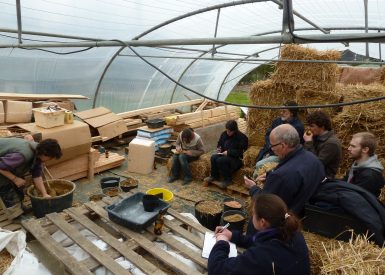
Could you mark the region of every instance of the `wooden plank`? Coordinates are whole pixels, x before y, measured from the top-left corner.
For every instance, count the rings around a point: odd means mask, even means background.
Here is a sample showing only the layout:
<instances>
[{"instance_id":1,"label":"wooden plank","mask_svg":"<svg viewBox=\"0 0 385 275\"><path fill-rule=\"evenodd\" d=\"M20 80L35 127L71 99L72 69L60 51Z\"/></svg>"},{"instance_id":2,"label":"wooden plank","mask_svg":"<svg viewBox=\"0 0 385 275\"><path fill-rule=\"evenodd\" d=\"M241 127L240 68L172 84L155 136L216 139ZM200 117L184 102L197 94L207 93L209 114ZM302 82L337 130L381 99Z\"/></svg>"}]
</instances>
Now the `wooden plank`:
<instances>
[{"instance_id":1,"label":"wooden plank","mask_svg":"<svg viewBox=\"0 0 385 275\"><path fill-rule=\"evenodd\" d=\"M205 234L205 232L212 232L212 231L204 227L198 223L194 222L186 217L185 217L176 211L170 208L168 209L168 213L174 217L175 218L181 221L185 224L192 227L193 228L201 233Z\"/></svg>"},{"instance_id":2,"label":"wooden plank","mask_svg":"<svg viewBox=\"0 0 385 275\"><path fill-rule=\"evenodd\" d=\"M64 94L39 94L19 93L0 93L0 99L3 100L7 100L5 99L12 100L28 100L32 101L47 100L54 100L75 99L90 99L87 97L82 95Z\"/></svg>"},{"instance_id":3,"label":"wooden plank","mask_svg":"<svg viewBox=\"0 0 385 275\"><path fill-rule=\"evenodd\" d=\"M128 118L130 119L124 119L124 121L127 127L128 126L134 125L142 123L142 119L132 119Z\"/></svg>"},{"instance_id":4,"label":"wooden plank","mask_svg":"<svg viewBox=\"0 0 385 275\"><path fill-rule=\"evenodd\" d=\"M189 106L202 103L204 99L196 99L194 100L186 101L168 104L157 106L140 109L121 113L116 114L123 118L127 118L132 117L151 112L157 112L162 111L166 109L181 108L179 107Z\"/></svg>"},{"instance_id":5,"label":"wooden plank","mask_svg":"<svg viewBox=\"0 0 385 275\"><path fill-rule=\"evenodd\" d=\"M126 132L127 132L127 127L125 123L121 118L120 120L116 121L113 122L100 127L97 129L100 136L101 135L103 137L103 141L105 141L118 136Z\"/></svg>"},{"instance_id":6,"label":"wooden plank","mask_svg":"<svg viewBox=\"0 0 385 275\"><path fill-rule=\"evenodd\" d=\"M204 100L195 111L196 112L202 111L207 104L209 103L209 100L205 98Z\"/></svg>"},{"instance_id":7,"label":"wooden plank","mask_svg":"<svg viewBox=\"0 0 385 275\"><path fill-rule=\"evenodd\" d=\"M164 225L166 226L172 231L182 236L195 245L200 248L203 248L203 237L202 239L193 234L187 230L183 228L175 221L170 221L166 219L164 219Z\"/></svg>"},{"instance_id":8,"label":"wooden plank","mask_svg":"<svg viewBox=\"0 0 385 275\"><path fill-rule=\"evenodd\" d=\"M90 125L95 128L99 128L100 127L114 122L119 121L119 120L123 122L123 120L118 116L114 113L110 112L109 113L94 117L86 119L83 119L85 123L89 124ZM103 134L100 135L103 136Z\"/></svg>"},{"instance_id":9,"label":"wooden plank","mask_svg":"<svg viewBox=\"0 0 385 275\"><path fill-rule=\"evenodd\" d=\"M122 267L122 266L115 262L113 258L106 256L104 252L98 248L85 237L79 233L77 229L65 221L61 216L56 213L50 213L45 216L52 221L56 225L70 238L80 247L88 253L94 258L98 261L114 274L132 274L127 270Z\"/></svg>"},{"instance_id":10,"label":"wooden plank","mask_svg":"<svg viewBox=\"0 0 385 275\"><path fill-rule=\"evenodd\" d=\"M194 251L190 248L170 235L165 233L161 234L156 237L161 240L168 245L179 252L182 255L203 267L203 268L207 268L207 259L202 258L201 253L198 253ZM154 228L153 226L152 226L145 229L149 232L153 232Z\"/></svg>"},{"instance_id":11,"label":"wooden plank","mask_svg":"<svg viewBox=\"0 0 385 275\"><path fill-rule=\"evenodd\" d=\"M40 225L38 221L34 219L30 219L22 222L23 227L27 230L39 241L41 245L45 248L55 257L64 264L65 268L73 274L92 274L85 265L79 262L73 257L49 235Z\"/></svg>"},{"instance_id":12,"label":"wooden plank","mask_svg":"<svg viewBox=\"0 0 385 275\"><path fill-rule=\"evenodd\" d=\"M20 230L22 228L21 224L15 223L11 223L13 224L10 224L6 226L2 227L2 228L7 230L12 231Z\"/></svg>"},{"instance_id":13,"label":"wooden plank","mask_svg":"<svg viewBox=\"0 0 385 275\"><path fill-rule=\"evenodd\" d=\"M54 178L59 179L65 178L78 173L86 172L87 175L87 173L89 164L89 152L88 154L84 154L57 164L50 166L49 169L51 173Z\"/></svg>"},{"instance_id":14,"label":"wooden plank","mask_svg":"<svg viewBox=\"0 0 385 275\"><path fill-rule=\"evenodd\" d=\"M190 267L176 259L166 252L161 249L155 244L141 235L135 232L117 224L113 224L119 229L119 231L127 237L131 238L136 241L139 245L156 258L160 260L171 268L175 271L184 274L202 274L197 271L190 268ZM84 205L89 208L96 213L101 217L109 221L108 215L105 209L100 206L94 203L90 202Z\"/></svg>"},{"instance_id":15,"label":"wooden plank","mask_svg":"<svg viewBox=\"0 0 385 275\"><path fill-rule=\"evenodd\" d=\"M72 218L78 222L97 236L102 240L118 251L122 255L131 262L137 267L139 268L144 272L150 274L150 273L157 274L165 274L162 272L160 272L156 266L149 262L140 255L129 249L127 249L127 246L122 243L112 236L102 228L98 226L93 222L85 216L80 213L76 208L65 209L65 213L69 214Z\"/></svg>"},{"instance_id":16,"label":"wooden plank","mask_svg":"<svg viewBox=\"0 0 385 275\"><path fill-rule=\"evenodd\" d=\"M91 109L79 112L74 113L74 115L78 117L83 120L89 119L95 117L110 113L112 112L108 109L104 107L99 107L97 108Z\"/></svg>"}]
</instances>

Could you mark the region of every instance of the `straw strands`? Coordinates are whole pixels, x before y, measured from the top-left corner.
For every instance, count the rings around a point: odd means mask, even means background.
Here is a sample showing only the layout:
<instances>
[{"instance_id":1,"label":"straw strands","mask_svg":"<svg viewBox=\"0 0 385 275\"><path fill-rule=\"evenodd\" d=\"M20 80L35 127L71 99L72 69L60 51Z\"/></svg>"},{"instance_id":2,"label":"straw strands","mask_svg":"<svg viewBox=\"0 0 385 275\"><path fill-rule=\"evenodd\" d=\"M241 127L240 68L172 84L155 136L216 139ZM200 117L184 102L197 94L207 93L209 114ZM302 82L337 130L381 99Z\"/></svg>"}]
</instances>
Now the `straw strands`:
<instances>
[{"instance_id":1,"label":"straw strands","mask_svg":"<svg viewBox=\"0 0 385 275\"><path fill-rule=\"evenodd\" d=\"M261 148L262 147L256 146L251 146L244 152L243 157L243 161L244 167L247 167L254 168L256 163L256 159L258 155ZM259 134L261 134L260 132Z\"/></svg>"},{"instance_id":2,"label":"straw strands","mask_svg":"<svg viewBox=\"0 0 385 275\"><path fill-rule=\"evenodd\" d=\"M14 258L6 249L2 249L4 250L0 251L0 274L2 274L8 269L12 262Z\"/></svg>"},{"instance_id":3,"label":"straw strands","mask_svg":"<svg viewBox=\"0 0 385 275\"><path fill-rule=\"evenodd\" d=\"M198 180L202 180L206 177L210 175L211 163L210 159L212 154L213 153L209 152L202 155L196 160L189 163L190 170L192 175L193 179ZM172 158L169 158L168 162L167 163L167 170L171 172L172 162Z\"/></svg>"},{"instance_id":4,"label":"straw strands","mask_svg":"<svg viewBox=\"0 0 385 275\"><path fill-rule=\"evenodd\" d=\"M286 85L290 85L294 87L294 89L306 88L324 91L333 91L339 76L337 68L337 64L329 63L317 63L299 62L295 63L291 62L278 62L274 73L272 74L271 79L276 83L282 83ZM282 46L280 58L282 60L339 60L341 56L340 52L332 50L326 51L321 51L293 44Z\"/></svg>"}]
</instances>

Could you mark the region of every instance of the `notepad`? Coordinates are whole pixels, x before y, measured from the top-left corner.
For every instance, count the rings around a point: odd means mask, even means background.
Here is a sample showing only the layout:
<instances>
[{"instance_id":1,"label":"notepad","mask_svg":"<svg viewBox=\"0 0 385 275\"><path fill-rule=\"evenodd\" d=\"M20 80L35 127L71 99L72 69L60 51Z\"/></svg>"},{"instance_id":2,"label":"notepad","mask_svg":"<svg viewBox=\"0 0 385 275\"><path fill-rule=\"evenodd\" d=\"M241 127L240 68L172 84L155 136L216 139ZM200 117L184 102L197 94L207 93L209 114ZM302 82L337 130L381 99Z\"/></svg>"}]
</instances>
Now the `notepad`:
<instances>
[{"instance_id":1,"label":"notepad","mask_svg":"<svg viewBox=\"0 0 385 275\"><path fill-rule=\"evenodd\" d=\"M202 257L204 258L208 258L210 253L216 242L216 238L214 237L214 233L208 232L205 233L204 243L202 251ZM236 245L233 243L229 242L230 246L230 251L228 256L231 257L236 257L237 255Z\"/></svg>"}]
</instances>

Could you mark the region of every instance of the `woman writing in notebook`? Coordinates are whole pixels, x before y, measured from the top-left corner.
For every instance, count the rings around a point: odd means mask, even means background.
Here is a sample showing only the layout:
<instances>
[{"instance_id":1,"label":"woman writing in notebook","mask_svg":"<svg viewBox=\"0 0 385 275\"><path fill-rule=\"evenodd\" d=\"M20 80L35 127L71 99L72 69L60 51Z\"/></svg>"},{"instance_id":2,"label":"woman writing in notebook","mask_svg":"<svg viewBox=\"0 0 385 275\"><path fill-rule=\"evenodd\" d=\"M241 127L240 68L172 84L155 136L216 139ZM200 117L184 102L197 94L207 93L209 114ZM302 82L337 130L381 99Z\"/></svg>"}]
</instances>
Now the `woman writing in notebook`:
<instances>
[{"instance_id":1,"label":"woman writing in notebook","mask_svg":"<svg viewBox=\"0 0 385 275\"><path fill-rule=\"evenodd\" d=\"M300 222L292 213L288 211L286 204L277 196L273 194L261 194L255 197L253 204L253 216L252 220L254 227L259 231L253 236L244 236L241 232L237 231L232 232L227 229L222 230L222 227L217 227L215 231L215 235L217 241L210 254L208 261L208 273L211 274L284 274L310 274L310 267L308 251L304 238L300 231ZM229 250L229 240L238 246L246 248L244 253L233 258L228 258Z\"/></svg>"}]
</instances>

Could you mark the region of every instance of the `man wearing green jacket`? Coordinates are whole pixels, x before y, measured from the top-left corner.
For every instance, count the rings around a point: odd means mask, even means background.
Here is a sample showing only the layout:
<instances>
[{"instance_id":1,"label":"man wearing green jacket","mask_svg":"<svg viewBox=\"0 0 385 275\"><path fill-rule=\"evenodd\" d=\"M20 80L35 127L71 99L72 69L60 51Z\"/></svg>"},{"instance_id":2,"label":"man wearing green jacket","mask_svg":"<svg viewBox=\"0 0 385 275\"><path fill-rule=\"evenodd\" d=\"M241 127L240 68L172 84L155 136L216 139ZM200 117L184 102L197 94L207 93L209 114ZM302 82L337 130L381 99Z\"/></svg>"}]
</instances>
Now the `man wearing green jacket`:
<instances>
[{"instance_id":1,"label":"man wearing green jacket","mask_svg":"<svg viewBox=\"0 0 385 275\"><path fill-rule=\"evenodd\" d=\"M43 163L54 158L58 159L62 155L60 146L56 140L52 139L47 139L37 143L30 137L25 139L17 138L0 138L0 198L4 207L5 206L6 210L14 207L20 203L23 196L23 192L21 189L26 183L24 177L27 172L32 173L33 182L36 188L41 194L44 197L50 197L45 188L43 183L42 174Z\"/></svg>"}]
</instances>

